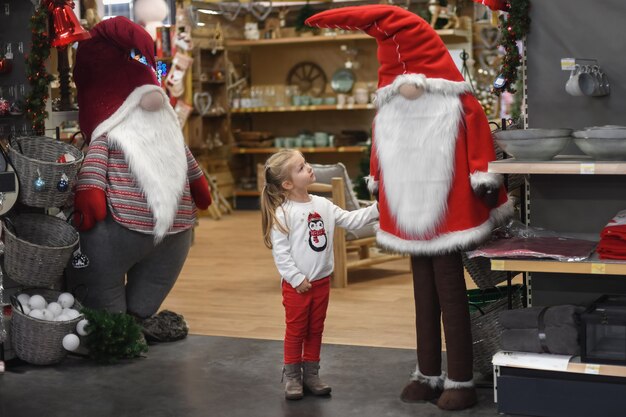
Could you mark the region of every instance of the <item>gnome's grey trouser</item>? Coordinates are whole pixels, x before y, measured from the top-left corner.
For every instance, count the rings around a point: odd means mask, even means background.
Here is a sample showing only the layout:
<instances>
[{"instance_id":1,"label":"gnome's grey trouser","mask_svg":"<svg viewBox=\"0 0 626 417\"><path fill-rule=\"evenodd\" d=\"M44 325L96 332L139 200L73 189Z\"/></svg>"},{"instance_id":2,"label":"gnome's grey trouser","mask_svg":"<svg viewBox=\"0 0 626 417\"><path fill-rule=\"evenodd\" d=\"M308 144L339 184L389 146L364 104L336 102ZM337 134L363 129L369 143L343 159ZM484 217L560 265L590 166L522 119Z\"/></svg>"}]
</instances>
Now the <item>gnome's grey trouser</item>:
<instances>
[{"instance_id":1,"label":"gnome's grey trouser","mask_svg":"<svg viewBox=\"0 0 626 417\"><path fill-rule=\"evenodd\" d=\"M83 303L86 307L106 310L115 313L126 312L145 318L155 314L174 284L181 270L188 253L191 242L192 229L166 236L158 245L154 245L154 236L129 230L116 222L109 214L104 221L96 223L93 229L80 234L81 251L91 260L89 266L78 270L68 264L67 270L69 290L73 290L77 285L84 284L87 288L87 294ZM77 295L81 296L81 291L77 290Z\"/></svg>"}]
</instances>

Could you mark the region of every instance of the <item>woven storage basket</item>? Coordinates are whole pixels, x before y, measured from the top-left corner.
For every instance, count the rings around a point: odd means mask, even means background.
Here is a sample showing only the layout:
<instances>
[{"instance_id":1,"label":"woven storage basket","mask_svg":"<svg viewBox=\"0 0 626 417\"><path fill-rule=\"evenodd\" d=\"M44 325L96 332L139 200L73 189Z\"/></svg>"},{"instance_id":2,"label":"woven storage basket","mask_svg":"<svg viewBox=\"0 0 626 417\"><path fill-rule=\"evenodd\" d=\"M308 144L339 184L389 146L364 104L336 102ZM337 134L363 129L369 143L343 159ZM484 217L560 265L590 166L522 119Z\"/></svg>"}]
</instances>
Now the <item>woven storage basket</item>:
<instances>
[{"instance_id":1,"label":"woven storage basket","mask_svg":"<svg viewBox=\"0 0 626 417\"><path fill-rule=\"evenodd\" d=\"M70 195L70 191L73 187L77 173L83 160L83 153L75 147L64 142L47 137L40 136L17 138L9 149L9 156L16 170L20 184L20 202L28 206L45 208L50 207L61 207L65 205ZM68 191L62 192L57 189L57 185L61 179L63 174L67 175L69 184ZM70 154L76 159L68 163L58 163L56 159L65 154ZM39 176L46 182L43 190L36 192L34 182Z\"/></svg>"},{"instance_id":2,"label":"woven storage basket","mask_svg":"<svg viewBox=\"0 0 626 417\"><path fill-rule=\"evenodd\" d=\"M48 365L58 363L66 356L67 352L62 345L62 340L67 334L74 333L78 322L82 319L82 315L70 321L49 321L37 319L24 314L14 301L11 324L12 336L12 343L16 356L29 363L37 365ZM24 290L28 295L38 294L44 297L48 303L57 300L60 292L51 290L39 289ZM76 300L72 308L81 311L82 305Z\"/></svg>"},{"instance_id":3,"label":"woven storage basket","mask_svg":"<svg viewBox=\"0 0 626 417\"><path fill-rule=\"evenodd\" d=\"M503 330L499 322L499 312L508 309L508 299L505 287L498 287L501 288L502 297L496 301L491 302L482 306L478 306L471 314L471 324L473 343L474 370L479 372L483 375L490 375L493 371L492 358L495 353L501 349L500 336ZM523 307L522 300L522 285L516 285L511 288L512 294L512 309L518 309Z\"/></svg>"},{"instance_id":4,"label":"woven storage basket","mask_svg":"<svg viewBox=\"0 0 626 417\"><path fill-rule=\"evenodd\" d=\"M493 271L491 268L491 263L489 258L484 257L480 257L469 258L463 251L462 256L463 265L478 288L483 289L487 289L495 287L499 283L506 281L507 277L507 271ZM516 275L516 272L511 272L512 276Z\"/></svg>"},{"instance_id":5,"label":"woven storage basket","mask_svg":"<svg viewBox=\"0 0 626 417\"><path fill-rule=\"evenodd\" d=\"M11 279L23 285L49 287L59 283L62 277L63 271L79 241L79 235L72 225L56 217L42 214L20 214L3 223L4 241L5 245L4 262L5 271Z\"/></svg>"}]
</instances>

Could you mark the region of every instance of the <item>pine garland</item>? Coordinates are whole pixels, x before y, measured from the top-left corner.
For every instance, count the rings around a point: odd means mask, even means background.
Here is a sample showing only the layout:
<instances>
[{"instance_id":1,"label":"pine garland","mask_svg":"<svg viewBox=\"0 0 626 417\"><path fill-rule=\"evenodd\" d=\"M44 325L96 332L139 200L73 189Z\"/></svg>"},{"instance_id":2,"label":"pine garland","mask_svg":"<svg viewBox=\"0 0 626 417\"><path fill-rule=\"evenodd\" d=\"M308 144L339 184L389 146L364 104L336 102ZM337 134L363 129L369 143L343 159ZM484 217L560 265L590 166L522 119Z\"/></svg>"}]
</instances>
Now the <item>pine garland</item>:
<instances>
[{"instance_id":1,"label":"pine garland","mask_svg":"<svg viewBox=\"0 0 626 417\"><path fill-rule=\"evenodd\" d=\"M499 28L501 35L501 41L500 45L505 49L505 55L503 59L500 72L493 89L494 94L499 95L504 91L515 93L515 86L518 76L518 69L521 63L521 56L518 49L517 41L525 38L529 31L530 27L530 18L529 16L530 0L510 0L506 3L508 14L502 14L499 18Z\"/></svg>"},{"instance_id":2,"label":"pine garland","mask_svg":"<svg viewBox=\"0 0 626 417\"><path fill-rule=\"evenodd\" d=\"M89 333L85 337L85 345L89 351L89 356L98 362L106 364L111 364L116 362L121 359L129 359L137 357L142 353L147 352L148 348L144 340L141 336L141 329L133 317L127 314L120 313L116 314L101 310L94 310L85 308L82 311L89 323L85 330Z\"/></svg>"},{"instance_id":3,"label":"pine garland","mask_svg":"<svg viewBox=\"0 0 626 417\"><path fill-rule=\"evenodd\" d=\"M39 6L31 18L30 25L32 33L32 43L30 52L27 57L26 62L26 70L27 76L31 89L26 101L26 111L27 117L31 120L32 128L37 134L43 135L45 130L45 121L48 116L47 110L45 110L49 92L49 84L55 78L45 69L45 63L50 55L50 41L47 27L49 14L46 6Z\"/></svg>"}]
</instances>

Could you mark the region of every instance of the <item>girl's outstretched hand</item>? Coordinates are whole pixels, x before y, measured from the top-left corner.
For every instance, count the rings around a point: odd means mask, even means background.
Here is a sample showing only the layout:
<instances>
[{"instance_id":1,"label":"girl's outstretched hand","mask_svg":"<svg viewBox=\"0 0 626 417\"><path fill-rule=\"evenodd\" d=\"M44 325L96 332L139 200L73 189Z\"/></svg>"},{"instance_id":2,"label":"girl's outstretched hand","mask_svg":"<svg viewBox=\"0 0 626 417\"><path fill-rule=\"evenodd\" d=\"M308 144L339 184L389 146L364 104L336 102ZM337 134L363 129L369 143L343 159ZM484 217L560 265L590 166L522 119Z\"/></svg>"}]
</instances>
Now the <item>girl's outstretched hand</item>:
<instances>
[{"instance_id":1,"label":"girl's outstretched hand","mask_svg":"<svg viewBox=\"0 0 626 417\"><path fill-rule=\"evenodd\" d=\"M300 294L306 292L312 288L312 286L309 281L309 280L305 278L303 282L298 286L296 288L296 292Z\"/></svg>"}]
</instances>

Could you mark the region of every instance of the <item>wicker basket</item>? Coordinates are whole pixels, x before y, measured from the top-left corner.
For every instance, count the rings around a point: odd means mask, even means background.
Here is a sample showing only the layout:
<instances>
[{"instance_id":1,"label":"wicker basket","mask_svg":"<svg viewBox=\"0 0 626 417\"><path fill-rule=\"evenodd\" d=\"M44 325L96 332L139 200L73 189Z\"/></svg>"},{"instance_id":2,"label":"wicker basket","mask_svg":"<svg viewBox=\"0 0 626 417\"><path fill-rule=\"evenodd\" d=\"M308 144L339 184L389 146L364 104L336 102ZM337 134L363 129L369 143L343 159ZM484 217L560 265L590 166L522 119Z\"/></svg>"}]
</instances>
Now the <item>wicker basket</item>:
<instances>
[{"instance_id":1,"label":"wicker basket","mask_svg":"<svg viewBox=\"0 0 626 417\"><path fill-rule=\"evenodd\" d=\"M507 280L507 271L493 271L491 268L491 263L489 258L484 257L480 257L469 258L463 251L462 256L462 261L465 268L477 287L481 289L487 289L495 287L498 284ZM512 276L516 275L518 273L511 272Z\"/></svg>"},{"instance_id":2,"label":"wicker basket","mask_svg":"<svg viewBox=\"0 0 626 417\"><path fill-rule=\"evenodd\" d=\"M9 149L9 156L16 170L20 184L19 201L28 206L45 208L50 207L61 207L65 205L70 195L70 191L73 187L77 173L83 160L83 153L75 147L55 139L39 136L41 137L27 137L17 138ZM68 191L62 192L57 189L57 185L61 179L63 174L67 176L69 184ZM58 163L56 159L65 154L70 154L76 159L68 163ZM40 191L35 191L35 181L40 176L45 182L45 188Z\"/></svg>"},{"instance_id":3,"label":"wicker basket","mask_svg":"<svg viewBox=\"0 0 626 417\"><path fill-rule=\"evenodd\" d=\"M18 358L35 365L46 365L58 363L66 356L67 352L62 345L63 338L68 334L75 332L77 323L82 319L82 315L69 321L49 321L37 319L24 314L18 304L14 301L11 327L12 333L12 345ZM22 291L30 295L38 294L44 297L48 303L57 300L60 292L42 289L33 289ZM83 306L76 300L73 308L80 311Z\"/></svg>"},{"instance_id":4,"label":"wicker basket","mask_svg":"<svg viewBox=\"0 0 626 417\"><path fill-rule=\"evenodd\" d=\"M471 314L471 325L473 341L474 370L484 375L489 375L493 372L492 359L493 355L501 349L500 336L503 330L499 322L499 312L508 309L508 300L506 287L499 287L501 294L501 298L482 306L471 303L469 304L477 308ZM523 287L520 285L516 285L511 288L512 294L512 309L518 309L523 307L522 298L522 293Z\"/></svg>"},{"instance_id":5,"label":"wicker basket","mask_svg":"<svg viewBox=\"0 0 626 417\"><path fill-rule=\"evenodd\" d=\"M72 225L56 217L42 214L21 214L3 222L4 241L5 245L4 262L5 271L11 279L23 285L39 287L51 287L61 282L63 271L79 241L79 235Z\"/></svg>"}]
</instances>

